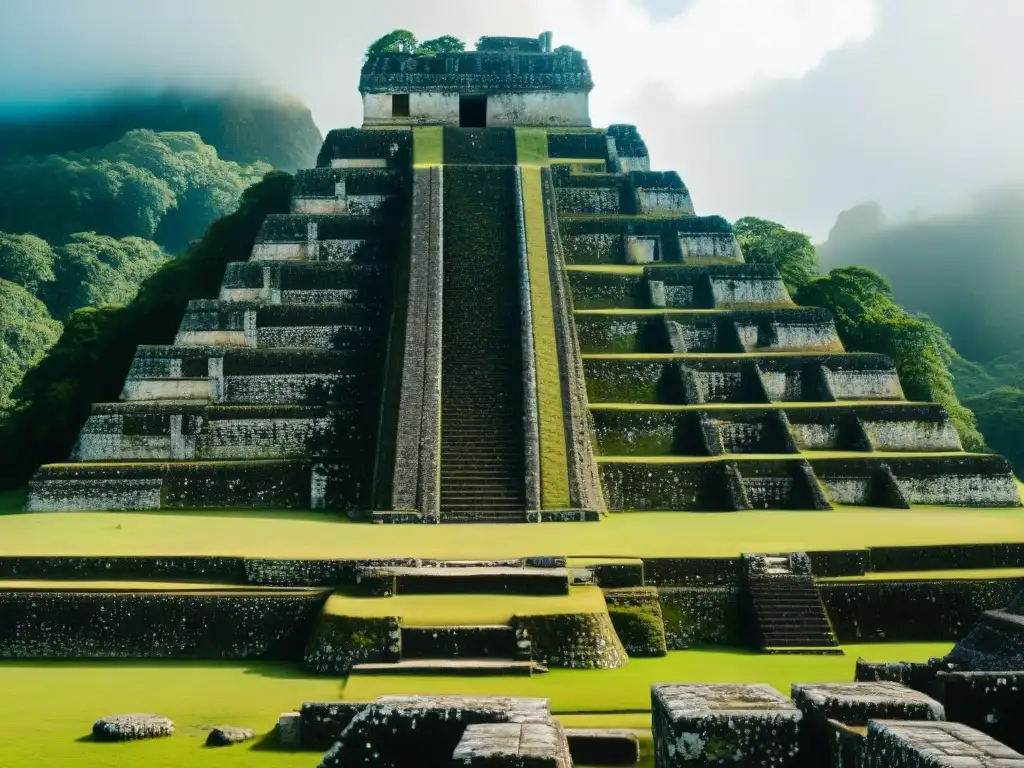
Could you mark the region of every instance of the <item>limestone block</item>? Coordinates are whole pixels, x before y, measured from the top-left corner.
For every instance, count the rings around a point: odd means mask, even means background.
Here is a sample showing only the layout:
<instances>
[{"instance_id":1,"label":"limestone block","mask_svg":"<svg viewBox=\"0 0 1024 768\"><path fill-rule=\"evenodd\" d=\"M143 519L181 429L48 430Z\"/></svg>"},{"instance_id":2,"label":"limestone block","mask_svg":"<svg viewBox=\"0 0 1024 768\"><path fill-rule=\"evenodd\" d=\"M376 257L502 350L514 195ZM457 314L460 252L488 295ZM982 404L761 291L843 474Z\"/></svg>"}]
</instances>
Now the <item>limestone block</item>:
<instances>
[{"instance_id":1,"label":"limestone block","mask_svg":"<svg viewBox=\"0 0 1024 768\"><path fill-rule=\"evenodd\" d=\"M29 494L26 505L26 511L33 512L47 511L120 510L156 510L161 508L161 491L163 483L159 478L132 479L128 478L76 479L41 479L36 478L29 485Z\"/></svg>"},{"instance_id":2,"label":"limestone block","mask_svg":"<svg viewBox=\"0 0 1024 768\"><path fill-rule=\"evenodd\" d=\"M637 189L637 194L640 213L644 214L668 212L683 215L694 215L694 207L688 193L684 191L672 189L641 189Z\"/></svg>"},{"instance_id":3,"label":"limestone block","mask_svg":"<svg viewBox=\"0 0 1024 768\"><path fill-rule=\"evenodd\" d=\"M405 768L409 766L450 764L454 753L467 729L477 724L553 724L547 700L503 697L443 696L395 696L382 696L357 714L343 733L340 740L324 756L320 768L354 768L372 765L376 768ZM543 742L541 735L530 732L524 740L531 748L528 754L535 754L534 745L540 746Z\"/></svg>"},{"instance_id":4,"label":"limestone block","mask_svg":"<svg viewBox=\"0 0 1024 768\"><path fill-rule=\"evenodd\" d=\"M92 733L95 739L101 741L125 741L170 736L174 731L174 723L168 718L152 714L127 714L106 717L96 721L93 726Z\"/></svg>"},{"instance_id":5,"label":"limestone block","mask_svg":"<svg viewBox=\"0 0 1024 768\"><path fill-rule=\"evenodd\" d=\"M790 304L791 300L780 277L769 278L757 277L711 277L711 291L716 307Z\"/></svg>"},{"instance_id":6,"label":"limestone block","mask_svg":"<svg viewBox=\"0 0 1024 768\"><path fill-rule=\"evenodd\" d=\"M330 168L387 168L388 162L386 158L332 158Z\"/></svg>"},{"instance_id":7,"label":"limestone block","mask_svg":"<svg viewBox=\"0 0 1024 768\"><path fill-rule=\"evenodd\" d=\"M467 727L452 755L452 766L507 766L511 768L526 765L536 768L571 768L572 764L564 730L553 720L548 723L488 723L471 725Z\"/></svg>"},{"instance_id":8,"label":"limestone block","mask_svg":"<svg viewBox=\"0 0 1024 768\"><path fill-rule=\"evenodd\" d=\"M233 726L218 726L211 731L205 745L213 747L228 746L245 742L254 738L255 733L252 729Z\"/></svg>"},{"instance_id":9,"label":"limestone block","mask_svg":"<svg viewBox=\"0 0 1024 768\"><path fill-rule=\"evenodd\" d=\"M254 244L250 259L257 261L296 261L308 259L306 242L258 242Z\"/></svg>"},{"instance_id":10,"label":"limestone block","mask_svg":"<svg viewBox=\"0 0 1024 768\"><path fill-rule=\"evenodd\" d=\"M129 378L125 382L120 399L128 402L151 401L208 401L213 399L212 383L210 378Z\"/></svg>"},{"instance_id":11,"label":"limestone block","mask_svg":"<svg viewBox=\"0 0 1024 768\"><path fill-rule=\"evenodd\" d=\"M873 766L897 766L908 768L1024 768L1024 756L986 735L960 723L938 722L908 722L885 720L869 722L866 748L868 763Z\"/></svg>"},{"instance_id":12,"label":"limestone block","mask_svg":"<svg viewBox=\"0 0 1024 768\"><path fill-rule=\"evenodd\" d=\"M734 235L730 234L692 234L686 233L678 236L683 262L713 259L723 259L743 263L744 259L739 245Z\"/></svg>"},{"instance_id":13,"label":"limestone block","mask_svg":"<svg viewBox=\"0 0 1024 768\"><path fill-rule=\"evenodd\" d=\"M652 720L656 768L675 768L708 766L728 761L741 766L771 766L785 768L798 765L798 738L801 713L791 701L767 685L698 684L657 684L652 687Z\"/></svg>"},{"instance_id":14,"label":"limestone block","mask_svg":"<svg viewBox=\"0 0 1024 768\"><path fill-rule=\"evenodd\" d=\"M897 420L876 421L864 419L864 426L875 450L888 451L941 452L948 451L957 452L963 449L954 425L947 419L939 421Z\"/></svg>"},{"instance_id":15,"label":"limestone block","mask_svg":"<svg viewBox=\"0 0 1024 768\"><path fill-rule=\"evenodd\" d=\"M648 264L660 260L660 245L657 238L641 237L631 237L626 237L626 264Z\"/></svg>"},{"instance_id":16,"label":"limestone block","mask_svg":"<svg viewBox=\"0 0 1024 768\"><path fill-rule=\"evenodd\" d=\"M825 765L829 749L830 728L827 721L835 721L847 726L865 726L873 719L941 721L945 719L943 705L924 694L895 682L880 682L868 682L792 685L792 699L804 715L801 727L801 740L805 758L814 755L819 764Z\"/></svg>"},{"instance_id":17,"label":"limestone block","mask_svg":"<svg viewBox=\"0 0 1024 768\"><path fill-rule=\"evenodd\" d=\"M904 395L895 368L888 370L827 369L824 375L838 400L904 400Z\"/></svg>"},{"instance_id":18,"label":"limestone block","mask_svg":"<svg viewBox=\"0 0 1024 768\"><path fill-rule=\"evenodd\" d=\"M366 702L347 702L333 701L331 702L304 702L300 708L301 726L301 748L313 750L327 750L340 738L342 733L355 716L370 704Z\"/></svg>"}]
</instances>

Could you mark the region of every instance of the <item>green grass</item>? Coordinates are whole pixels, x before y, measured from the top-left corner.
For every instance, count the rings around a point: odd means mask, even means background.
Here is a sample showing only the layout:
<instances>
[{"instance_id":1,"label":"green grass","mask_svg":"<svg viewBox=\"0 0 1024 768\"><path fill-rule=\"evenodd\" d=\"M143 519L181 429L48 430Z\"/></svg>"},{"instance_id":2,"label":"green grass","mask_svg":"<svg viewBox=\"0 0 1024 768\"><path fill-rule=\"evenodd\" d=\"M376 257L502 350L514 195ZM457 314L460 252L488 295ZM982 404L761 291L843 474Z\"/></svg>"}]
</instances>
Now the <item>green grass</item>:
<instances>
[{"instance_id":1,"label":"green grass","mask_svg":"<svg viewBox=\"0 0 1024 768\"><path fill-rule=\"evenodd\" d=\"M506 624L514 615L527 616L602 613L607 610L601 589L594 587L574 587L568 595L537 596L519 595L471 594L435 595L398 595L386 598L356 597L337 594L331 596L325 608L326 613L340 616L373 617L399 616L407 626L424 626Z\"/></svg>"},{"instance_id":2,"label":"green grass","mask_svg":"<svg viewBox=\"0 0 1024 768\"><path fill-rule=\"evenodd\" d=\"M788 401L777 401L770 403L702 403L689 405L642 403L589 403L589 410L631 411L672 411L757 410L773 409L784 410L807 408L811 409L848 406L878 405L912 407L932 404L917 401L868 400L847 401L800 402Z\"/></svg>"},{"instance_id":3,"label":"green grass","mask_svg":"<svg viewBox=\"0 0 1024 768\"><path fill-rule=\"evenodd\" d=\"M565 430L552 290L548 265L549 260L540 169L534 165L521 168L523 202L530 289L537 392L538 427L540 446L540 478L542 507L548 509L566 508L570 504ZM531 133L516 131L517 145L526 144L529 151Z\"/></svg>"},{"instance_id":4,"label":"green grass","mask_svg":"<svg viewBox=\"0 0 1024 768\"><path fill-rule=\"evenodd\" d=\"M106 768L117 765L144 765L150 768L230 768L234 767L309 768L317 762L316 754L261 750L258 737L254 742L223 749L203 748L209 726L224 724L251 727L259 734L269 733L281 712L295 710L305 700L331 700L341 697L338 679L309 677L294 665L261 663L119 662L2 662L0 670L0 764L6 768L27 768L44 764L83 768ZM170 717L177 725L173 737L125 744L104 744L86 740L93 722L102 716L131 712L152 712Z\"/></svg>"},{"instance_id":5,"label":"green grass","mask_svg":"<svg viewBox=\"0 0 1024 768\"><path fill-rule=\"evenodd\" d=\"M413 166L419 168L434 166L443 164L443 126L438 126L413 127Z\"/></svg>"},{"instance_id":6,"label":"green grass","mask_svg":"<svg viewBox=\"0 0 1024 768\"><path fill-rule=\"evenodd\" d=\"M861 547L1016 542L1024 542L1024 510L996 509L919 506L909 510L843 507L830 511L752 511L719 513L653 512L615 513L596 523L496 524L482 527L471 525L412 526L351 523L337 516L307 512L264 512L108 513L94 512L40 513L0 516L0 555L228 555L287 558L365 558L416 557L466 559L514 557L555 553L570 556L677 557L734 557L744 552L848 549Z\"/></svg>"},{"instance_id":7,"label":"green grass","mask_svg":"<svg viewBox=\"0 0 1024 768\"><path fill-rule=\"evenodd\" d=\"M975 455L964 452L909 452L887 451L802 451L798 453L775 454L729 453L712 456L678 455L656 455L596 456L598 463L680 464L694 464L741 460L746 461L778 461L802 459L872 458L877 459L902 458L926 458Z\"/></svg>"},{"instance_id":8,"label":"green grass","mask_svg":"<svg viewBox=\"0 0 1024 768\"><path fill-rule=\"evenodd\" d=\"M556 670L531 677L350 677L344 686L335 678L309 676L296 665L268 663L150 662L0 662L0 766L26 768L45 763L76 768L107 768L113 765L145 765L151 768L262 766L269 768L308 768L320 758L312 752L279 752L261 738L271 731L280 712L293 711L305 700L364 700L390 692L488 694L547 697L566 726L649 729L650 685L657 682L765 682L785 693L793 682L850 681L858 654L872 661L922 660L948 652L950 645L930 644L848 646L844 657L808 656L775 656L726 650L676 651L661 659L635 659L619 670L591 671ZM101 744L88 739L92 723L101 716L127 712L153 712L170 717L177 724L174 737L123 744ZM256 741L216 751L202 747L209 727L224 724L250 727L258 732Z\"/></svg>"},{"instance_id":9,"label":"green grass","mask_svg":"<svg viewBox=\"0 0 1024 768\"><path fill-rule=\"evenodd\" d=\"M815 350L811 351L744 352L717 353L586 353L580 356L585 360L661 360L665 361L695 359L731 359L739 357L745 358L766 358L821 355L834 354L826 351ZM853 359L859 356L873 355L875 353L855 352L845 352L842 356Z\"/></svg>"},{"instance_id":10,"label":"green grass","mask_svg":"<svg viewBox=\"0 0 1024 768\"><path fill-rule=\"evenodd\" d=\"M863 575L821 578L815 580L819 582L901 581L912 580L962 580L985 579L1015 579L1024 578L1024 568L993 568L991 569L970 569L902 572L872 572Z\"/></svg>"},{"instance_id":11,"label":"green grass","mask_svg":"<svg viewBox=\"0 0 1024 768\"><path fill-rule=\"evenodd\" d=\"M920 661L947 653L951 646L948 642L928 644L890 644L846 646L846 656L772 655L728 649L675 651L663 658L633 659L625 666L614 670L552 670L545 674L516 678L472 678L448 676L387 676L351 675L344 686L344 699L356 701L392 693L513 695L549 698L555 713L647 712L650 706L650 685L662 682L711 682L766 683L788 695L792 683L848 682L853 680L855 663L859 656L875 661Z\"/></svg>"},{"instance_id":12,"label":"green grass","mask_svg":"<svg viewBox=\"0 0 1024 768\"><path fill-rule=\"evenodd\" d=\"M579 264L575 265L566 265L566 272L591 272L624 275L629 275L642 276L644 267L640 265L612 264Z\"/></svg>"},{"instance_id":13,"label":"green grass","mask_svg":"<svg viewBox=\"0 0 1024 768\"><path fill-rule=\"evenodd\" d=\"M518 166L545 166L549 165L548 148L548 133L546 128L522 128L516 127L515 134Z\"/></svg>"}]
</instances>

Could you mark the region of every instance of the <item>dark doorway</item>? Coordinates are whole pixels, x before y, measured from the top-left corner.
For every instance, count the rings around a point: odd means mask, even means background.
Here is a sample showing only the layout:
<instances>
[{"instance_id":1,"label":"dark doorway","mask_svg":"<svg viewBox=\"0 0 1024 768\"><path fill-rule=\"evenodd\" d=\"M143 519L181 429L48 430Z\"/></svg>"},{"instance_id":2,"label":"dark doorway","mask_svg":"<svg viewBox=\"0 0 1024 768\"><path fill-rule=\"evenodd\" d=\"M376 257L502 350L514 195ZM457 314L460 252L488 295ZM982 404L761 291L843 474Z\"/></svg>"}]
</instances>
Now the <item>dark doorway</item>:
<instances>
[{"instance_id":1,"label":"dark doorway","mask_svg":"<svg viewBox=\"0 0 1024 768\"><path fill-rule=\"evenodd\" d=\"M486 127L487 106L487 97L483 95L460 95L460 127L475 128L482 128Z\"/></svg>"},{"instance_id":2,"label":"dark doorway","mask_svg":"<svg viewBox=\"0 0 1024 768\"><path fill-rule=\"evenodd\" d=\"M410 117L410 94L392 94L392 117Z\"/></svg>"}]
</instances>

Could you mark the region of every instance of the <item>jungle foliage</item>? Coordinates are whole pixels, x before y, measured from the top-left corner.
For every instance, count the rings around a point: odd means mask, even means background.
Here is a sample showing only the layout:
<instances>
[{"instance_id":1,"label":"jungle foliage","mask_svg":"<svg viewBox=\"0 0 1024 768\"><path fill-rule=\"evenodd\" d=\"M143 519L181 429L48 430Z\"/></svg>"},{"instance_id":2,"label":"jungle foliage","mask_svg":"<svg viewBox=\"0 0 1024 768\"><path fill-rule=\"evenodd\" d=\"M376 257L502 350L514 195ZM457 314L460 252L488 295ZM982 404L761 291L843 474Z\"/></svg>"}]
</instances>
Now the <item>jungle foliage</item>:
<instances>
[{"instance_id":1,"label":"jungle foliage","mask_svg":"<svg viewBox=\"0 0 1024 768\"><path fill-rule=\"evenodd\" d=\"M288 211L293 179L289 174L273 172L244 192L237 210L213 223L203 238L184 255L166 263L142 284L134 301L126 306L106 306L81 308L68 318L59 341L25 377L14 393L15 404L0 424L0 454L7 458L0 468L0 487L15 487L25 483L37 465L64 459L94 402L116 401L138 344L171 344L189 299L216 297L227 262L247 260L265 216Z\"/></svg>"}]
</instances>

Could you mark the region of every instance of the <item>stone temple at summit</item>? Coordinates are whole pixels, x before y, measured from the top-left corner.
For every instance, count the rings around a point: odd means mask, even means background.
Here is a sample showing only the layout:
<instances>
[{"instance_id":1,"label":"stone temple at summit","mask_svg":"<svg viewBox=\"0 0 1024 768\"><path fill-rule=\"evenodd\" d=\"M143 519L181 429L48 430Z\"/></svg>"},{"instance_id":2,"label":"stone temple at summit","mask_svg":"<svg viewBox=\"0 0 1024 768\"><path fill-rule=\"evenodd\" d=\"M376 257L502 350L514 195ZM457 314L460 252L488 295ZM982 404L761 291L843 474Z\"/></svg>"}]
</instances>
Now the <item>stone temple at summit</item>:
<instances>
[{"instance_id":1,"label":"stone temple at summit","mask_svg":"<svg viewBox=\"0 0 1024 768\"><path fill-rule=\"evenodd\" d=\"M247 261L229 264L217 296L191 300L173 344L139 347L117 403L95 403L67 461L42 467L31 482L28 510L324 509L375 522L495 522L596 521L607 513L632 510L709 511L934 505L1020 506L1009 464L999 456L966 453L943 407L907 400L891 358L845 350L827 310L795 305L774 265L748 264L727 220L697 213L687 187L675 171L652 171L646 145L634 126L592 127L587 103L594 82L581 52L540 38L483 37L476 51L433 55L390 53L368 57L361 74L363 126L329 132L314 168L296 174L290 212L268 216Z\"/></svg>"}]
</instances>

